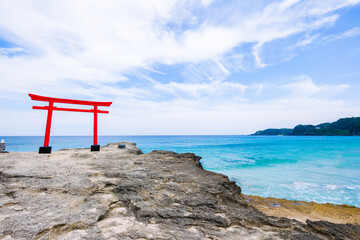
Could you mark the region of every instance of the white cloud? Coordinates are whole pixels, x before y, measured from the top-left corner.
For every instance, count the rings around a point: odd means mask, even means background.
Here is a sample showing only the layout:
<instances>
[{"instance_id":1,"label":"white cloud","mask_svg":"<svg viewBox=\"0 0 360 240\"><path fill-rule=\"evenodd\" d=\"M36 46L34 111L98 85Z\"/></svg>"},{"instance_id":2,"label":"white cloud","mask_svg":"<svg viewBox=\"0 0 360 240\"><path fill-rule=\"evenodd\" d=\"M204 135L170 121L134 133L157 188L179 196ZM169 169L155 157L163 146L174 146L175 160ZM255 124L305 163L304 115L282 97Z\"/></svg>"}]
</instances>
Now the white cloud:
<instances>
[{"instance_id":1,"label":"white cloud","mask_svg":"<svg viewBox=\"0 0 360 240\"><path fill-rule=\"evenodd\" d=\"M328 1L317 0L307 3L307 11L312 15L322 15L344 7L354 5L359 3L360 1L358 0L344 0Z\"/></svg>"},{"instance_id":2,"label":"white cloud","mask_svg":"<svg viewBox=\"0 0 360 240\"><path fill-rule=\"evenodd\" d=\"M259 43L257 44L253 47L253 51L252 52L254 56L255 60L256 66L262 68L268 66L269 64L264 63L260 56L261 54L261 50L263 43Z\"/></svg>"},{"instance_id":3,"label":"white cloud","mask_svg":"<svg viewBox=\"0 0 360 240\"><path fill-rule=\"evenodd\" d=\"M201 4L205 6L206 6L210 5L213 1L214 0L201 0Z\"/></svg>"},{"instance_id":4,"label":"white cloud","mask_svg":"<svg viewBox=\"0 0 360 240\"><path fill-rule=\"evenodd\" d=\"M63 97L77 97L113 99L112 117L106 120L109 126L104 133L111 134L115 122L120 121L115 133L137 134L136 126L146 118L149 123L142 123L144 134L181 133L172 127L174 123L186 125L183 133L250 133L238 127L232 132L231 127L248 124L258 128L260 123L259 116L285 116L293 104L303 98L308 99L297 106L308 115L326 104L325 99L346 89L348 85L317 85L310 79L301 79L282 88L292 92L295 98L282 95L265 101L261 100L262 95L268 93L267 85L262 83L243 84L243 79L226 79L235 71L249 71L250 58L254 67L261 68L273 64L264 60L263 51L272 41L288 38L296 34L304 34L323 27L331 26L339 17L334 11L342 7L354 5L360 1L299 1L295 0L277 1L268 5L268 1L227 1L222 9L218 10L219 1L199 0L144 1L140 0L106 1L40 1L0 0L0 38L10 43L11 47L0 48L0 99L12 99L14 95L24 97L26 92ZM15 111L2 111L10 125L20 114ZM175 76L163 69L158 70L153 67L157 64L175 68L180 71ZM349 110L345 103L330 100L341 114ZM356 34L360 31L356 28L348 32L331 38L341 38ZM299 47L311 44L314 40L314 36L299 42ZM129 126L127 132L121 132L121 124ZM150 74L159 74L159 78ZM190 131L199 128L198 132ZM1 102L0 108L5 108Z\"/></svg>"},{"instance_id":5,"label":"white cloud","mask_svg":"<svg viewBox=\"0 0 360 240\"><path fill-rule=\"evenodd\" d=\"M347 84L330 84L316 85L309 76L299 76L298 78L297 76L297 81L292 83L281 86L283 88L290 92L291 96L295 96L306 97L316 96L318 98L328 97L333 96L342 92L351 87Z\"/></svg>"},{"instance_id":6,"label":"white cloud","mask_svg":"<svg viewBox=\"0 0 360 240\"><path fill-rule=\"evenodd\" d=\"M358 27L354 27L356 28L353 28L344 32L337 34L335 34L323 37L321 40L322 43L327 43L338 40L351 37L356 36L360 34L360 28Z\"/></svg>"},{"instance_id":7,"label":"white cloud","mask_svg":"<svg viewBox=\"0 0 360 240\"><path fill-rule=\"evenodd\" d=\"M291 83L285 85L281 83L271 85L267 84L251 85L231 84L226 82L211 82L206 84L178 83L160 84L148 89L115 89L111 87L101 90L106 93L117 96L110 108L110 115L104 115L99 118L99 133L104 135L121 134L230 134L249 134L261 129L272 127L293 127L300 123L318 123L346 116L360 115L359 101L349 102L328 98L332 94L340 93L348 86L325 84L316 84L309 77L301 76L293 79ZM17 134L42 135L44 130L46 114L42 111L31 111L31 100L26 100L24 104L27 111L4 110L0 132L4 135L9 134ZM91 115L58 112L54 117L53 135L91 135ZM165 101L155 101L159 92L171 92L175 97ZM270 94L276 95L270 99L261 99L261 95ZM30 121L22 121L25 114ZM288 94L290 90L293 94ZM256 97L260 98L254 101Z\"/></svg>"},{"instance_id":8,"label":"white cloud","mask_svg":"<svg viewBox=\"0 0 360 240\"><path fill-rule=\"evenodd\" d=\"M260 59L261 47L264 43L289 36L293 34L331 24L336 20L337 15L322 15L344 6L354 4L356 1L327 1L327 5L319 1L288 1L276 2L256 11L249 11L249 15L241 16L223 14L224 24L217 22L209 15L193 28L180 27L193 19L203 6L207 1L98 1L76 1L41 1L0 1L0 36L25 50L28 54L11 59L0 58L0 74L5 77L0 81L17 82L2 90L10 91L19 85L29 89L43 87L49 90L56 85L61 87L63 79L72 79L89 84L121 81L121 74L138 67L148 68L151 64L158 62L167 64L186 63L194 63L220 57L243 43L255 43L254 52L257 66L262 67L268 66ZM24 74L12 73L15 69L14 64L18 72L24 72ZM234 8L241 8L242 4L234 4ZM317 15L309 20L308 14Z\"/></svg>"},{"instance_id":9,"label":"white cloud","mask_svg":"<svg viewBox=\"0 0 360 240\"><path fill-rule=\"evenodd\" d=\"M314 34L316 35L308 36L307 36L303 39L295 44L296 45L291 46L291 50L293 50L297 48L306 46L314 42L319 36L318 34Z\"/></svg>"},{"instance_id":10,"label":"white cloud","mask_svg":"<svg viewBox=\"0 0 360 240\"><path fill-rule=\"evenodd\" d=\"M216 101L218 97L224 98L242 96L247 87L243 85L238 83L220 82L204 83L198 84L191 83L187 84L171 82L167 84L161 84L159 83L154 86L154 89L166 92L169 92L180 98L192 97L195 98L208 97Z\"/></svg>"},{"instance_id":11,"label":"white cloud","mask_svg":"<svg viewBox=\"0 0 360 240\"><path fill-rule=\"evenodd\" d=\"M22 53L25 51L21 48L18 47L14 48L0 48L0 55L7 56L20 53Z\"/></svg>"}]
</instances>

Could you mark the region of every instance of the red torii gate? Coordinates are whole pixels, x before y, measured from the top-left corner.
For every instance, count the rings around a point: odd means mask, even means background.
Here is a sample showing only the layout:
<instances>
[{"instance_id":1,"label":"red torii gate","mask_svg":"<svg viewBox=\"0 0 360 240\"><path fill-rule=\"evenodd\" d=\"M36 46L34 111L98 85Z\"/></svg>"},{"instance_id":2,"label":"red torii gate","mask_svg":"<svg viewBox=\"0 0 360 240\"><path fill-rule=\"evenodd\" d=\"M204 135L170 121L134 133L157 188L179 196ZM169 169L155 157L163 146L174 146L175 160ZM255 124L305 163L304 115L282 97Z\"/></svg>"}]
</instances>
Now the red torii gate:
<instances>
[{"instance_id":1,"label":"red torii gate","mask_svg":"<svg viewBox=\"0 0 360 240\"><path fill-rule=\"evenodd\" d=\"M44 146L39 148L39 153L51 153L51 146L49 146L50 134L51 125L52 117L52 113L54 110L59 111L83 112L94 113L94 126L93 145L91 145L91 151L100 151L100 145L97 144L97 113L103 113L107 114L110 112L97 109L101 106L111 107L112 102L104 102L88 101L80 100L66 99L49 97L41 96L29 93L31 100L49 102L48 106L33 106L32 109L44 110L48 111L46 127L44 142ZM70 104L85 105L94 106L94 109L84 109L62 108L54 106L54 103L61 103Z\"/></svg>"}]
</instances>

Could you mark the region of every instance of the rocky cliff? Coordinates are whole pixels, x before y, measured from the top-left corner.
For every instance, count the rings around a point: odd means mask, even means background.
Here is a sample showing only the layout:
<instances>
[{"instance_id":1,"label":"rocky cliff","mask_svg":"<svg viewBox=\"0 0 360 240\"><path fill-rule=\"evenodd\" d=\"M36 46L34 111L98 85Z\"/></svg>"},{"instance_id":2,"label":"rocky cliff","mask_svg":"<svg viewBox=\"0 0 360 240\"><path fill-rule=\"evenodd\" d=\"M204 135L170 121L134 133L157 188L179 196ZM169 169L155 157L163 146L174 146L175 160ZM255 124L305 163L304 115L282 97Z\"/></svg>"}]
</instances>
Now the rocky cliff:
<instances>
[{"instance_id":1,"label":"rocky cliff","mask_svg":"<svg viewBox=\"0 0 360 240\"><path fill-rule=\"evenodd\" d=\"M360 226L351 224L338 224L322 221L308 221L304 223L284 218L268 216L251 206L241 194L241 189L223 175L204 170L199 162L200 158L191 153L183 154L161 151L144 154L132 143L126 143L126 148L118 148L118 144L110 144L102 148L100 152L91 152L87 149L63 150L54 152L50 155L40 155L36 153L16 153L0 154L0 238L7 239L357 239L360 235Z\"/></svg>"}]
</instances>

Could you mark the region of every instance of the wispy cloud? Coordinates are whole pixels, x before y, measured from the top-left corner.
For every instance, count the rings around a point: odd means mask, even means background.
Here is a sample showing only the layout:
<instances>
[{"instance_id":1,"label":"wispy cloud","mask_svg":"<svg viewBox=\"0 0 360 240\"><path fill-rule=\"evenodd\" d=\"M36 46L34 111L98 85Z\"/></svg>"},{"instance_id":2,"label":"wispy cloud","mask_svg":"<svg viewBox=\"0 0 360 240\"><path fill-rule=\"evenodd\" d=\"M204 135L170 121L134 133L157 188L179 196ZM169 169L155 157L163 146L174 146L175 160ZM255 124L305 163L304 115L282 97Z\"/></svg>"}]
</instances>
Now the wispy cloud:
<instances>
[{"instance_id":1,"label":"wispy cloud","mask_svg":"<svg viewBox=\"0 0 360 240\"><path fill-rule=\"evenodd\" d=\"M290 92L291 97L312 97L321 98L333 96L342 92L351 87L347 84L328 84L316 85L313 81L309 76L299 76L295 78L296 80L295 82L281 86L283 88Z\"/></svg>"},{"instance_id":2,"label":"wispy cloud","mask_svg":"<svg viewBox=\"0 0 360 240\"><path fill-rule=\"evenodd\" d=\"M210 117L214 117L216 113L226 115L229 107L254 113L264 111L264 105L273 110L269 101L260 105L262 94L267 94L267 86L260 78L258 82L246 83L242 77L233 77L234 73L261 69L278 63L268 60L266 52L274 42L289 39L295 36L301 36L295 40L291 40L286 50L290 53L295 49L310 45L315 41L333 41L356 35L360 32L357 27L343 33L324 37L315 31L332 25L340 18L336 10L358 4L359 0L345 1L332 0L326 1L309 1L287 0L270 3L266 1L224 1L201 0L143 1L139 0L109 1L12 1L0 0L0 39L8 42L10 47L0 47L0 98L8 99L14 94L24 94L28 92L65 97L107 98L120 101L116 114L120 107L131 113L131 107L143 113L154 111L159 115L171 112L174 119L182 112L194 114L202 109ZM302 94L313 100L330 95L333 85L316 85L312 80L303 79L283 87L292 92L295 98ZM338 92L345 90L347 85L335 85ZM281 102L277 97L273 97L274 107ZM245 102L255 104L247 108Z\"/></svg>"},{"instance_id":3,"label":"wispy cloud","mask_svg":"<svg viewBox=\"0 0 360 240\"><path fill-rule=\"evenodd\" d=\"M2 57L9 57L13 56L17 54L24 53L24 50L22 48L18 47L14 48L0 48L0 55L2 55Z\"/></svg>"},{"instance_id":4,"label":"wispy cloud","mask_svg":"<svg viewBox=\"0 0 360 240\"><path fill-rule=\"evenodd\" d=\"M342 39L351 37L356 36L360 34L360 28L358 27L354 27L356 28L353 28L344 32L338 33L339 34L334 34L327 36L322 37L321 40L322 43L327 43Z\"/></svg>"},{"instance_id":5,"label":"wispy cloud","mask_svg":"<svg viewBox=\"0 0 360 240\"><path fill-rule=\"evenodd\" d=\"M270 4L259 10L250 9L248 16L228 16L226 12L221 16L226 24L216 21L210 15L205 17L197 16L202 11L215 11L211 5L216 3L209 1L142 1L95 1L91 3L80 1L76 3L72 1L47 1L39 3L31 1L2 1L0 12L0 35L8 41L30 54L26 56L17 56L17 59L1 59L1 74L7 77L1 81L19 81L25 88L38 87L37 82L45 87L50 83L60 85L64 79L74 79L88 83L99 82L115 82L121 80L121 75L130 69L138 67L148 67L157 62L166 64L193 63L220 58L235 47L245 43L254 43L253 51L257 66L264 67L268 64L263 62L260 54L263 44L278 39L285 38L293 34L332 24L337 19L337 15L330 12L342 7L353 4L359 1L327 1L326 5L319 1L283 1ZM33 69L32 74L26 74L26 79L8 71L16 63L18 71ZM194 27L185 27L194 16L202 20ZM232 6L241 10L245 4L238 4L234 1ZM4 90L11 91L14 87L10 87ZM1 52L10 52L12 48Z\"/></svg>"}]
</instances>

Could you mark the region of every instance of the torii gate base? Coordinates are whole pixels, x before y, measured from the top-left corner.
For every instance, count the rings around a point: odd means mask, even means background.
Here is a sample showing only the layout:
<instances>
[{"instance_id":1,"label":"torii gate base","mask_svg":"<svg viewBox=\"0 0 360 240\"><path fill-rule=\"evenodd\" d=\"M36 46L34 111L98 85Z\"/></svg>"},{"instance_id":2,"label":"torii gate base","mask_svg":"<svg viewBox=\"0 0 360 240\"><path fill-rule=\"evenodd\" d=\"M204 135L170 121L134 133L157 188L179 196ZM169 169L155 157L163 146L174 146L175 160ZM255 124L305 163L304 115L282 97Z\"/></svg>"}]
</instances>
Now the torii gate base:
<instances>
[{"instance_id":1,"label":"torii gate base","mask_svg":"<svg viewBox=\"0 0 360 240\"><path fill-rule=\"evenodd\" d=\"M52 147L50 146L44 147L46 146L41 146L43 147L39 147L39 154L49 154L51 153ZM100 145L91 145L91 151L100 151Z\"/></svg>"},{"instance_id":2,"label":"torii gate base","mask_svg":"<svg viewBox=\"0 0 360 240\"><path fill-rule=\"evenodd\" d=\"M94 131L93 140L94 144L91 147L91 151L100 151L100 145L97 144L97 113L110 113L107 111L99 110L97 106L105 106L109 107L113 102L102 102L88 101L78 100L66 99L47 97L31 94L29 94L32 100L49 102L49 106L33 106L33 109L47 110L48 111L46 127L44 142L44 146L39 148L39 154L51 154L51 146L49 146L50 134L51 125L52 117L52 113L54 110L61 111L83 112L87 112L94 113ZM76 104L81 105L88 105L95 107L92 109L82 109L62 108L54 106L54 103Z\"/></svg>"},{"instance_id":3,"label":"torii gate base","mask_svg":"<svg viewBox=\"0 0 360 240\"><path fill-rule=\"evenodd\" d=\"M50 146L46 146L48 147L42 146L44 147L39 147L39 154L50 154L51 152L52 147Z\"/></svg>"},{"instance_id":4,"label":"torii gate base","mask_svg":"<svg viewBox=\"0 0 360 240\"><path fill-rule=\"evenodd\" d=\"M91 151L100 151L100 145L91 145Z\"/></svg>"}]
</instances>

